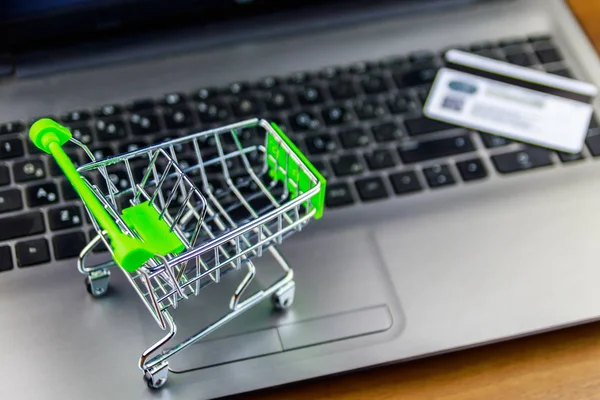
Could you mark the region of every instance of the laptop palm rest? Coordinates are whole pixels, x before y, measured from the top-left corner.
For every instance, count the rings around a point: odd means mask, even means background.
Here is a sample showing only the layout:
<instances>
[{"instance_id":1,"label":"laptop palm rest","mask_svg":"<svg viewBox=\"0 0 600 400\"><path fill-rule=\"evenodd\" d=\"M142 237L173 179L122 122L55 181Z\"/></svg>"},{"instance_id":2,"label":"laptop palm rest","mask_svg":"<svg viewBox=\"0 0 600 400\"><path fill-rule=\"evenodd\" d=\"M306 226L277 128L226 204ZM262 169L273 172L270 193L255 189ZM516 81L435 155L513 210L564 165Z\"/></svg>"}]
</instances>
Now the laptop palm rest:
<instances>
[{"instance_id":1,"label":"laptop palm rest","mask_svg":"<svg viewBox=\"0 0 600 400\"><path fill-rule=\"evenodd\" d=\"M322 234L315 236L305 232L292 237L279 248L295 272L296 292L294 304L285 312L274 310L271 302L266 300L175 356L170 361L170 368L178 373L265 355L287 351L386 331L394 325L396 329L404 325L402 314L397 308L398 301L377 253L377 248L366 231L345 232L329 236ZM180 341L196 332L228 311L227 307L231 294L243 276L243 271L228 273L219 284L214 284L204 289L196 299L182 303L180 307L172 312L178 329L175 341ZM255 262L257 275L249 290L249 294L268 286L282 274L280 268L267 253ZM149 345L155 342L164 333L147 318L149 326L144 331ZM342 248L339 243L348 243Z\"/></svg>"}]
</instances>

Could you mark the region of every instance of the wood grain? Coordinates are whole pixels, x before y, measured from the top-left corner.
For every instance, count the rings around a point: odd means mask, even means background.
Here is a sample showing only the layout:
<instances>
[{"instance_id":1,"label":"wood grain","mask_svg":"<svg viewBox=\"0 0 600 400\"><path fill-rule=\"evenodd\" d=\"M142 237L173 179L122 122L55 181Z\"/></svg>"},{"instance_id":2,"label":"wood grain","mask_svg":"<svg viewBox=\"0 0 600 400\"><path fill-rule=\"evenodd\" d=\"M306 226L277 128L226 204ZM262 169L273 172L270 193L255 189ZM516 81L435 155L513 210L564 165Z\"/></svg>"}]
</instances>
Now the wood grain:
<instances>
[{"instance_id":1,"label":"wood grain","mask_svg":"<svg viewBox=\"0 0 600 400\"><path fill-rule=\"evenodd\" d=\"M365 399L380 400L400 399L405 400L482 400L530 399L535 400L577 400L600 399L600 322L586 325L430 358L332 377L239 396L245 400L361 400ZM600 0L569 0L572 9L596 48L600 53Z\"/></svg>"}]
</instances>

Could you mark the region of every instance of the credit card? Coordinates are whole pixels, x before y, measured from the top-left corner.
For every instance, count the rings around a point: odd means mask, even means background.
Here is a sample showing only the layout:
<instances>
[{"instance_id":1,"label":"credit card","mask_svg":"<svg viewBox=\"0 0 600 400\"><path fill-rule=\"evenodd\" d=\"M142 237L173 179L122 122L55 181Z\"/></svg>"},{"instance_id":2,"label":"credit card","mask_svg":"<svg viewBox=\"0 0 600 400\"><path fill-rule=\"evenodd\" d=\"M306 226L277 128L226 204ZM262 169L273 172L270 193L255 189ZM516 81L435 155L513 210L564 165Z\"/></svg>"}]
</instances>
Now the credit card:
<instances>
[{"instance_id":1,"label":"credit card","mask_svg":"<svg viewBox=\"0 0 600 400\"><path fill-rule=\"evenodd\" d=\"M424 114L429 118L450 123L471 129L570 153L577 153L582 150L593 111L592 103L597 95L597 88L592 84L506 63L457 50L449 50L445 56L447 63L437 74L423 109Z\"/></svg>"}]
</instances>

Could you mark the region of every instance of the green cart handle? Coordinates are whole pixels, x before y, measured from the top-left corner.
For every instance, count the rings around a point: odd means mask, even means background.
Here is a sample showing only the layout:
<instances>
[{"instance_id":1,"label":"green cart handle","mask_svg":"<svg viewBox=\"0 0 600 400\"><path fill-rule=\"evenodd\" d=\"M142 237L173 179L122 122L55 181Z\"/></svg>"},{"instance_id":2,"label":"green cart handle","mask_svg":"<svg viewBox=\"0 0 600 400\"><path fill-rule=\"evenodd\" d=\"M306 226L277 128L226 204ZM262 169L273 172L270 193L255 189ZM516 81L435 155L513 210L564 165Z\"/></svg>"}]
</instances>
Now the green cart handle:
<instances>
[{"instance_id":1,"label":"green cart handle","mask_svg":"<svg viewBox=\"0 0 600 400\"><path fill-rule=\"evenodd\" d=\"M62 146L70 140L72 136L71 132L65 127L50 119L46 118L36 121L30 128L29 135L36 147L52 156L99 225L108 234L115 261L126 270L132 272L141 266L155 255L147 248L141 240L134 238L123 233L98 199L82 178L76 168L63 149Z\"/></svg>"}]
</instances>

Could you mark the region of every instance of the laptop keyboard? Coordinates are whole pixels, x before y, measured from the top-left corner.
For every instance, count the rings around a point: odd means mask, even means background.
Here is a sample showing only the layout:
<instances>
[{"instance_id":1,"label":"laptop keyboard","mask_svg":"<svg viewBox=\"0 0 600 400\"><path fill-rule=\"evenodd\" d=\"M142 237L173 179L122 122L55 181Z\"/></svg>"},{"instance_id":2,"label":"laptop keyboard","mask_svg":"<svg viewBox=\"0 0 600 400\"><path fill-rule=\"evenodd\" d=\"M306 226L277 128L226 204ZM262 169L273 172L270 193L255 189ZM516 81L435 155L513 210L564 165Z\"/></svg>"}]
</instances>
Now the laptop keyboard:
<instances>
[{"instance_id":1,"label":"laptop keyboard","mask_svg":"<svg viewBox=\"0 0 600 400\"><path fill-rule=\"evenodd\" d=\"M492 135L474 132L425 118L420 110L442 60L442 53L421 51L385 59L325 68L320 71L298 72L285 77L267 77L255 82L237 82L224 87L198 89L189 93L171 93L155 99L139 99L128 104L107 104L88 110L76 110L52 117L69 126L75 138L89 146L98 159L170 138L251 117L260 116L278 123L328 180L326 206L331 209L347 207L360 203L411 195L458 185L462 182L486 184L490 167L505 175L551 166L556 162L569 163L584 159L587 155L554 154L548 150L532 147ZM0 124L0 271L47 264L52 261L76 257L93 233L75 193L52 160L27 141L27 126L37 118L27 121L13 121ZM572 76L550 36L535 36L453 47L516 64L539 69L563 76ZM591 156L600 156L600 137L597 122L593 119L586 143ZM81 150L74 147L67 150L74 162L81 163L86 159ZM113 177L118 184L119 175L117 170Z\"/></svg>"}]
</instances>

